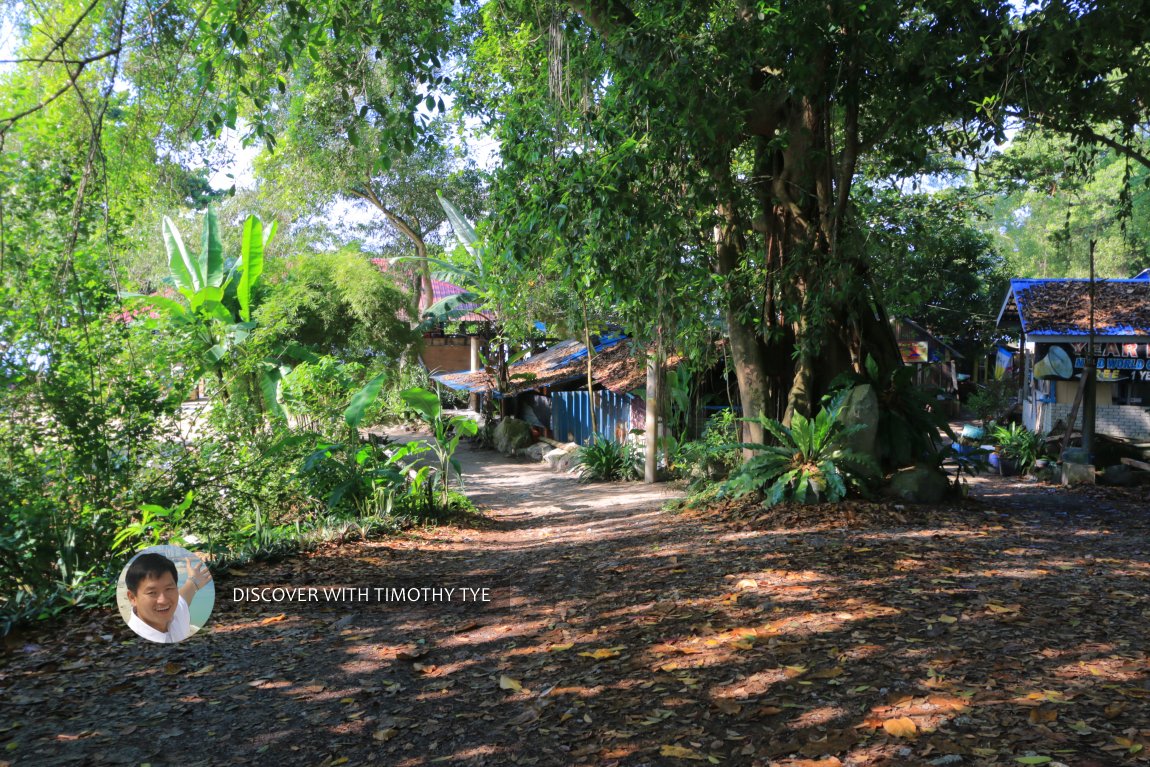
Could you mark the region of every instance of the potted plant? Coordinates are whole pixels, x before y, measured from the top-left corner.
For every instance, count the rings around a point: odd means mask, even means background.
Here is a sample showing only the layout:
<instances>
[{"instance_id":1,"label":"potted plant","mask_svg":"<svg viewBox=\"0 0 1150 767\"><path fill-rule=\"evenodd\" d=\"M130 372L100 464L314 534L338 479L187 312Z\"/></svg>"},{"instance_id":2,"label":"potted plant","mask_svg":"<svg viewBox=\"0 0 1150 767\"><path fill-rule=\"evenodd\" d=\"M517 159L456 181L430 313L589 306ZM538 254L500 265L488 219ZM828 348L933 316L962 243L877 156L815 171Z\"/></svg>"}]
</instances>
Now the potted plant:
<instances>
[{"instance_id":1,"label":"potted plant","mask_svg":"<svg viewBox=\"0 0 1150 767\"><path fill-rule=\"evenodd\" d=\"M1010 476L1016 473L1026 473L1032 468L1041 448L1041 440L1040 436L1017 424L1012 424L1008 427L999 426L995 428L993 434L998 456L999 471L1002 476Z\"/></svg>"}]
</instances>

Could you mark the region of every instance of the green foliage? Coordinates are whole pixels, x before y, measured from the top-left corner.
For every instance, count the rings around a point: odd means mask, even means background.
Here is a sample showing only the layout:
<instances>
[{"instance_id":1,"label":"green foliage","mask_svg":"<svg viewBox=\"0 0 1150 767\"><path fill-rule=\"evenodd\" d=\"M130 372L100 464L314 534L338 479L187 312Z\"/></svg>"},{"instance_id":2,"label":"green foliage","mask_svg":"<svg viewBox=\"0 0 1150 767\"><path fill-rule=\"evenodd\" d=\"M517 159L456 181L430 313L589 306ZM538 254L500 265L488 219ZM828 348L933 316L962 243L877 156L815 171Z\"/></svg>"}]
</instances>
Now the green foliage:
<instances>
[{"instance_id":1,"label":"green foliage","mask_svg":"<svg viewBox=\"0 0 1150 767\"><path fill-rule=\"evenodd\" d=\"M346 432L347 428L344 412L354 391L362 385L366 372L363 365L355 362L345 363L334 357L325 355L312 360L299 363L284 377L282 389L283 404L293 427L328 436L335 436ZM366 403L359 419L370 419L377 409L373 403Z\"/></svg>"},{"instance_id":2,"label":"green foliage","mask_svg":"<svg viewBox=\"0 0 1150 767\"><path fill-rule=\"evenodd\" d=\"M285 352L293 345L302 346L316 354L326 354L350 361L383 360L393 364L417 339L401 315L412 313L408 296L355 246L337 251L298 256L287 263L269 295L261 303L254 315L259 324L259 342L270 352L278 350Z\"/></svg>"},{"instance_id":3,"label":"green foliage","mask_svg":"<svg viewBox=\"0 0 1150 767\"><path fill-rule=\"evenodd\" d=\"M808 419L796 412L789 428L772 419L761 418L762 428L777 440L777 445L746 443L738 445L757 452L723 487L726 495L741 496L751 493L762 493L764 505L771 506L785 500L793 500L800 503L825 501L836 502L845 497L850 489L863 491L875 480L879 471L872 458L852 451L847 446L848 438L863 426L844 427L837 417L843 398L841 394L837 399L821 409L814 418Z\"/></svg>"},{"instance_id":4,"label":"green foliage","mask_svg":"<svg viewBox=\"0 0 1150 767\"><path fill-rule=\"evenodd\" d=\"M591 441L576 451L573 464L578 467L580 482L594 482L631 481L639 479L643 472L643 456L636 446L630 443L621 443L605 438L600 435L596 435Z\"/></svg>"},{"instance_id":5,"label":"green foliage","mask_svg":"<svg viewBox=\"0 0 1150 767\"><path fill-rule=\"evenodd\" d=\"M443 417L442 408L437 394L421 388L413 388L401 392L401 397L411 408L415 409L431 428L433 437L426 443L436 457L437 465L433 469L435 478L441 489L441 503L444 509L448 506L450 489L449 482L453 472L458 479L462 489L462 467L454 456L462 436L473 437L478 433L478 423L464 416L454 416L449 419Z\"/></svg>"},{"instance_id":6,"label":"green foliage","mask_svg":"<svg viewBox=\"0 0 1150 767\"><path fill-rule=\"evenodd\" d=\"M300 469L300 475L310 495L322 500L327 510L359 516L389 516L397 509L423 516L431 514L429 467L408 470L412 459L428 450L422 443L414 442L397 447L350 443L318 444L313 452L305 458Z\"/></svg>"},{"instance_id":7,"label":"green foliage","mask_svg":"<svg viewBox=\"0 0 1150 767\"><path fill-rule=\"evenodd\" d=\"M1011 379L996 379L980 386L977 392L970 396L966 404L983 424L987 428L991 422L1004 418L1015 405L1017 398L1018 386L1016 382Z\"/></svg>"},{"instance_id":8,"label":"green foliage","mask_svg":"<svg viewBox=\"0 0 1150 767\"><path fill-rule=\"evenodd\" d=\"M700 440L683 442L669 453L668 466L674 476L685 479L693 493L717 481L725 479L742 463L742 451L736 443L738 439L737 420L733 410L728 408L718 412L709 417Z\"/></svg>"},{"instance_id":9,"label":"green foliage","mask_svg":"<svg viewBox=\"0 0 1150 767\"><path fill-rule=\"evenodd\" d=\"M951 188L932 194L915 194L877 186L861 188L856 197L863 230L867 259L886 310L893 317L907 317L924 326L969 357L978 356L998 337L991 306L997 308L1005 292L1008 276L1003 260L994 247L992 238L983 231L978 198L968 187Z\"/></svg>"},{"instance_id":10,"label":"green foliage","mask_svg":"<svg viewBox=\"0 0 1150 767\"><path fill-rule=\"evenodd\" d=\"M130 551L134 549L169 543L183 545L184 541L181 535L181 525L185 514L192 503L194 496L194 491L189 490L183 501L177 505L169 508L153 504L144 504L139 508L142 514L139 521L125 526L120 529L113 540L113 547L117 549L126 548Z\"/></svg>"},{"instance_id":11,"label":"green foliage","mask_svg":"<svg viewBox=\"0 0 1150 767\"><path fill-rule=\"evenodd\" d=\"M1004 253L1011 276L1037 278L1088 277L1090 241L1095 241L1095 271L1100 278L1129 278L1150 265L1150 199L1143 191L1150 180L1150 166L1133 163L1116 150L1088 147L1047 131L1033 129L1021 131L1001 154L991 157L973 186L982 198L983 215L978 223ZM1145 136L1133 143L1145 156L1150 154ZM1099 125L1099 131L1113 128Z\"/></svg>"},{"instance_id":12,"label":"green foliage","mask_svg":"<svg viewBox=\"0 0 1150 767\"><path fill-rule=\"evenodd\" d=\"M1032 468L1036 459L1040 456L1044 443L1043 437L1018 424L1011 424L1007 426L997 426L993 432L993 439L998 448L998 452L1004 457L1015 462L1021 472L1027 472Z\"/></svg>"},{"instance_id":13,"label":"green foliage","mask_svg":"<svg viewBox=\"0 0 1150 767\"><path fill-rule=\"evenodd\" d=\"M354 394L343 415L345 423L353 432L357 430L363 420L368 409L376 400L380 391L388 378L387 374L380 374L368 381L365 386Z\"/></svg>"},{"instance_id":14,"label":"green foliage","mask_svg":"<svg viewBox=\"0 0 1150 767\"><path fill-rule=\"evenodd\" d=\"M846 374L835 380L833 389L847 390L861 384L870 384L876 392L879 412L876 443L881 466L891 469L910 465L935 452L940 444L940 431L954 437L944 413L937 408L936 393L919 387L914 383L914 368L901 364L883 375L873 358L869 357L865 361L863 374Z\"/></svg>"}]
</instances>

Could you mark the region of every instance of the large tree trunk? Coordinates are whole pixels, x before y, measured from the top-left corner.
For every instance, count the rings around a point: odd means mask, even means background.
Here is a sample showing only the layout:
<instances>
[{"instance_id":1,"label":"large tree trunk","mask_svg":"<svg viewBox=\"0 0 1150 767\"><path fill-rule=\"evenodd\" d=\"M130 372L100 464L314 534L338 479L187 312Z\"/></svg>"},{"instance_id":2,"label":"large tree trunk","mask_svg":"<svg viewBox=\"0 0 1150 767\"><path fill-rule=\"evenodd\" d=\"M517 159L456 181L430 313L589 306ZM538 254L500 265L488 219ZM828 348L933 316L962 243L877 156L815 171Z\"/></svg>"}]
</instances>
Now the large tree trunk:
<instances>
[{"instance_id":1,"label":"large tree trunk","mask_svg":"<svg viewBox=\"0 0 1150 767\"><path fill-rule=\"evenodd\" d=\"M767 405L769 392L766 351L761 335L746 310L751 298L736 271L745 254L746 244L740 224L735 202L732 198L728 203L720 207L721 224L716 226L714 234L716 250L715 271L726 279L726 299L724 308L733 365L738 383L742 413L741 439L745 442L763 443L764 432L759 417L768 413Z\"/></svg>"},{"instance_id":2,"label":"large tree trunk","mask_svg":"<svg viewBox=\"0 0 1150 767\"><path fill-rule=\"evenodd\" d=\"M852 181L862 149L859 108L863 64L853 51L857 31L849 26L838 26L835 39L805 46L802 65L790 70L780 57L750 74L731 105L746 119L738 130L716 130L704 150L719 220L715 230L715 272L725 279L723 306L743 410L745 441L763 441L759 415L788 419L792 413L814 414L836 376L860 368L868 355L875 358L883 372L900 363L892 332L867 283L866 266L854 240L841 236L849 212ZM630 42L649 43L628 3L615 0L568 0L568 4L612 45L626 51ZM755 152L752 173L734 163L746 161L737 151L748 146ZM751 199L756 207L754 217L738 215ZM742 16L751 26L755 17L748 7Z\"/></svg>"}]
</instances>

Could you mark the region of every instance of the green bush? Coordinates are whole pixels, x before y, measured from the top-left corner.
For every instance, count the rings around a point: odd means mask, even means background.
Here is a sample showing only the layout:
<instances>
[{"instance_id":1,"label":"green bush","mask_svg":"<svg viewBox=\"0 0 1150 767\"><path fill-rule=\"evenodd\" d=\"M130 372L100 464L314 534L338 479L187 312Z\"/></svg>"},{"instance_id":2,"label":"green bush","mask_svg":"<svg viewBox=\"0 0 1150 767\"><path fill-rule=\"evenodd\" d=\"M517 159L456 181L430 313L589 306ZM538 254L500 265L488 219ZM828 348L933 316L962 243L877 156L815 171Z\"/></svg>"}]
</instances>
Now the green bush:
<instances>
[{"instance_id":1,"label":"green bush","mask_svg":"<svg viewBox=\"0 0 1150 767\"><path fill-rule=\"evenodd\" d=\"M350 398L369 378L365 366L355 362L343 362L333 357L325 356L298 364L284 379L282 392L285 408L291 421L296 427L332 438L346 433L344 411ZM385 404L381 397L366 408L363 418L364 424L374 424L383 421Z\"/></svg>"},{"instance_id":2,"label":"green bush","mask_svg":"<svg viewBox=\"0 0 1150 767\"><path fill-rule=\"evenodd\" d=\"M580 480L584 482L599 481L628 481L640 478L643 473L643 454L634 444L621 444L597 435L588 444L577 449L574 459L574 465L578 467Z\"/></svg>"},{"instance_id":3,"label":"green bush","mask_svg":"<svg viewBox=\"0 0 1150 767\"><path fill-rule=\"evenodd\" d=\"M726 478L741 465L742 452L738 445L737 420L732 409L725 409L710 416L699 440L682 443L669 450L668 467L675 477L687 480L689 486L693 491L712 483Z\"/></svg>"},{"instance_id":4,"label":"green bush","mask_svg":"<svg viewBox=\"0 0 1150 767\"><path fill-rule=\"evenodd\" d=\"M56 486L51 477L16 476L0 471L0 505L5 511L0 517L0 637L21 622L50 618L71 606L108 604L114 595L114 578L118 573L113 563L112 544L116 529L116 516L109 510L82 506L77 509L58 503L59 498L42 491Z\"/></svg>"},{"instance_id":5,"label":"green bush","mask_svg":"<svg viewBox=\"0 0 1150 767\"><path fill-rule=\"evenodd\" d=\"M723 494L737 496L758 493L763 495L764 505L770 506L785 500L793 500L801 503L826 501L837 502L846 496L849 489L863 490L878 477L878 468L870 457L851 451L847 446L848 438L863 426L844 427L837 416L845 395L839 395L832 403L822 409L814 418L808 419L798 413L793 415L790 429L773 419L758 418L765 432L770 434L778 441L777 445L746 443L737 445L757 452L723 487Z\"/></svg>"},{"instance_id":6,"label":"green bush","mask_svg":"<svg viewBox=\"0 0 1150 767\"><path fill-rule=\"evenodd\" d=\"M969 397L967 405L982 423L984 427L989 427L991 422L1005 417L1013 408L1017 399L1018 384L1013 380L1008 378L1000 380L993 380L981 386L977 392Z\"/></svg>"}]
</instances>

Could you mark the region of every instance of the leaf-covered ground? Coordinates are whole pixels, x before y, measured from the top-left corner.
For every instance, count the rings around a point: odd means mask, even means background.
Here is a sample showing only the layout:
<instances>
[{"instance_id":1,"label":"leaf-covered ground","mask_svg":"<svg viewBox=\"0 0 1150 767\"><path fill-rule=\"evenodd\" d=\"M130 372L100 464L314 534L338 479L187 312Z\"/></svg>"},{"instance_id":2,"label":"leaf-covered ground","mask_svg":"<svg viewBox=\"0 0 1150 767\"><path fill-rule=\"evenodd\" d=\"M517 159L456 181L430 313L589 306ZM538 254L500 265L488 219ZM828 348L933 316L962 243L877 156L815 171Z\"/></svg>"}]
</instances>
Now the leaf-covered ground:
<instances>
[{"instance_id":1,"label":"leaf-covered ground","mask_svg":"<svg viewBox=\"0 0 1150 767\"><path fill-rule=\"evenodd\" d=\"M725 509L677 514L658 511L669 490L617 485L582 486L527 464L507 464L491 453L468 453L469 492L490 511L484 525L433 529L387 541L331 547L300 558L252 567L217 579L217 608L206 631L177 646L158 646L135 638L115 615L85 614L11 644L0 666L0 764L550 765L1058 765L1099 767L1150 762L1150 549L1145 492L1092 489L1070 493L1029 484L980 481L976 500L946 509L854 503L827 509ZM245 587L489 587L501 598L510 583L510 603L415 606L344 601L271 604L235 601L233 589Z\"/></svg>"}]
</instances>

